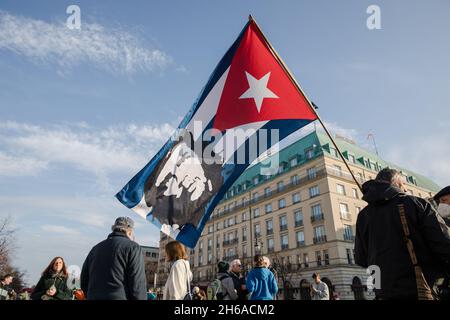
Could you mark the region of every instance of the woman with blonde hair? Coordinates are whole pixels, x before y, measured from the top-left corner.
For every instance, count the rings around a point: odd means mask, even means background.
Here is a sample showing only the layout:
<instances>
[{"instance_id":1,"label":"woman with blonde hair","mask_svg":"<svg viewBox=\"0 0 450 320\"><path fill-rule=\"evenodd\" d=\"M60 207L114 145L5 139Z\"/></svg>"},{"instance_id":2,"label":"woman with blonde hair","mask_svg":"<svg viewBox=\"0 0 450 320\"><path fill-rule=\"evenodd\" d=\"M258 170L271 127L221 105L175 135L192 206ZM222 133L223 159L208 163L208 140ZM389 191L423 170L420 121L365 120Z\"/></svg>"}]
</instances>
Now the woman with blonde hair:
<instances>
[{"instance_id":1,"label":"woman with blonde hair","mask_svg":"<svg viewBox=\"0 0 450 320\"><path fill-rule=\"evenodd\" d=\"M183 300L189 292L191 295L190 284L193 277L187 257L185 248L179 241L171 241L165 246L166 260L170 262L171 264L170 272L164 288L163 300Z\"/></svg>"}]
</instances>

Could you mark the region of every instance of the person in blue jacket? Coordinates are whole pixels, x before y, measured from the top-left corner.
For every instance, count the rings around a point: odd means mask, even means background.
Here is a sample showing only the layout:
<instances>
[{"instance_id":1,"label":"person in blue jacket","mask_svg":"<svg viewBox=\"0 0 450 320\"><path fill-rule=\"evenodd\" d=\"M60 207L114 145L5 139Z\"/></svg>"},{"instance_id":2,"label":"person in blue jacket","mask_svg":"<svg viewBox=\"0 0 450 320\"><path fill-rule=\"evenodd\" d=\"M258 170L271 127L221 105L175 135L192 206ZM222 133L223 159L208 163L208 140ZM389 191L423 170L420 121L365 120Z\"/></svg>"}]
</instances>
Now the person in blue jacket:
<instances>
[{"instance_id":1,"label":"person in blue jacket","mask_svg":"<svg viewBox=\"0 0 450 320\"><path fill-rule=\"evenodd\" d=\"M254 258L255 267L251 270L247 277L246 286L247 290L250 292L250 296L249 300L273 300L273 296L278 292L277 282L273 273L269 269L265 267L264 257L260 255L256 255Z\"/></svg>"}]
</instances>

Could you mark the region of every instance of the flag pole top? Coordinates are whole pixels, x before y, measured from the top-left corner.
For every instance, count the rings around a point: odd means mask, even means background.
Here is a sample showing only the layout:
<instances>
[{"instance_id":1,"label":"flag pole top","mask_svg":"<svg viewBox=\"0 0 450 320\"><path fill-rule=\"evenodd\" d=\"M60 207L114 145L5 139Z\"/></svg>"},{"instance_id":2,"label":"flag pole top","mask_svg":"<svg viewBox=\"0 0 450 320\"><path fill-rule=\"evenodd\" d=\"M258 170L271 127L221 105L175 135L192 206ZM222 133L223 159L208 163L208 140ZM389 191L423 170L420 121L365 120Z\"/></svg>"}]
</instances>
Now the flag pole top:
<instances>
[{"instance_id":1,"label":"flag pole top","mask_svg":"<svg viewBox=\"0 0 450 320\"><path fill-rule=\"evenodd\" d=\"M250 13L248 17L249 21L254 21L254 19L252 15Z\"/></svg>"}]
</instances>

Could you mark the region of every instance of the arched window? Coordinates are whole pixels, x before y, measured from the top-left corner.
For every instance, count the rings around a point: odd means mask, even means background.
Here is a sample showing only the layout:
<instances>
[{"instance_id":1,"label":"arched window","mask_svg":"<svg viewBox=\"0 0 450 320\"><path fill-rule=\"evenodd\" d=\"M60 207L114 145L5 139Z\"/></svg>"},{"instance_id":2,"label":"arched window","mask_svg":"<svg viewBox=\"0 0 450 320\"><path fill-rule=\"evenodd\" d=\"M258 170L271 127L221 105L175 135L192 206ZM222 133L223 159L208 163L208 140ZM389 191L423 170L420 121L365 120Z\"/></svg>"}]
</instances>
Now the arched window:
<instances>
[{"instance_id":1,"label":"arched window","mask_svg":"<svg viewBox=\"0 0 450 320\"><path fill-rule=\"evenodd\" d=\"M328 287L329 293L329 298L330 300L334 300L334 286L330 280L326 277L322 278L321 281L325 283Z\"/></svg>"},{"instance_id":2,"label":"arched window","mask_svg":"<svg viewBox=\"0 0 450 320\"><path fill-rule=\"evenodd\" d=\"M359 277L355 276L352 281L352 283L351 287L354 294L354 299L357 300L365 300L364 289L365 289L363 285L362 284L361 280Z\"/></svg>"},{"instance_id":3,"label":"arched window","mask_svg":"<svg viewBox=\"0 0 450 320\"><path fill-rule=\"evenodd\" d=\"M310 288L310 284L306 279L302 279L300 283L300 296L301 300L311 300Z\"/></svg>"}]
</instances>

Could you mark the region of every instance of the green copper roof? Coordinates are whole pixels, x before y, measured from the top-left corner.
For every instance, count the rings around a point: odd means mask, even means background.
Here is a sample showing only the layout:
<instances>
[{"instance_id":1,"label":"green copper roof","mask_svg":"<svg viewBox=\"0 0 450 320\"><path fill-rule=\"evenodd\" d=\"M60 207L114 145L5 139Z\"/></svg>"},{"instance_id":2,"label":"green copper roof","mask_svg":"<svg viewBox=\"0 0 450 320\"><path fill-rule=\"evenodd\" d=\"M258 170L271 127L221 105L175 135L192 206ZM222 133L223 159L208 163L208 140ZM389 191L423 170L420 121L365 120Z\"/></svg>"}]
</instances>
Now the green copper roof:
<instances>
[{"instance_id":1,"label":"green copper roof","mask_svg":"<svg viewBox=\"0 0 450 320\"><path fill-rule=\"evenodd\" d=\"M299 165L316 158L324 153L330 154L330 147L333 148L332 142L326 134L316 130L307 135L279 151L279 163L285 165L285 171L290 170L290 163L291 159L296 158ZM415 182L416 186L435 192L439 191L441 188L431 180L410 170L405 169L384 160L375 154L343 139L335 137L335 141L343 155L348 159L348 154L353 155L356 160L356 164L367 169L371 169L366 165L370 163L376 168L380 169L386 167L394 168L401 171L408 178L411 183ZM253 178L260 174L261 162L248 168L235 182L232 187L236 193L242 192L244 183L249 188L253 187ZM312 148L315 152L311 154L312 158L306 159L306 151ZM314 148L314 146L321 146L321 148ZM260 182L264 176L260 176ZM268 178L276 177L274 176Z\"/></svg>"}]
</instances>

